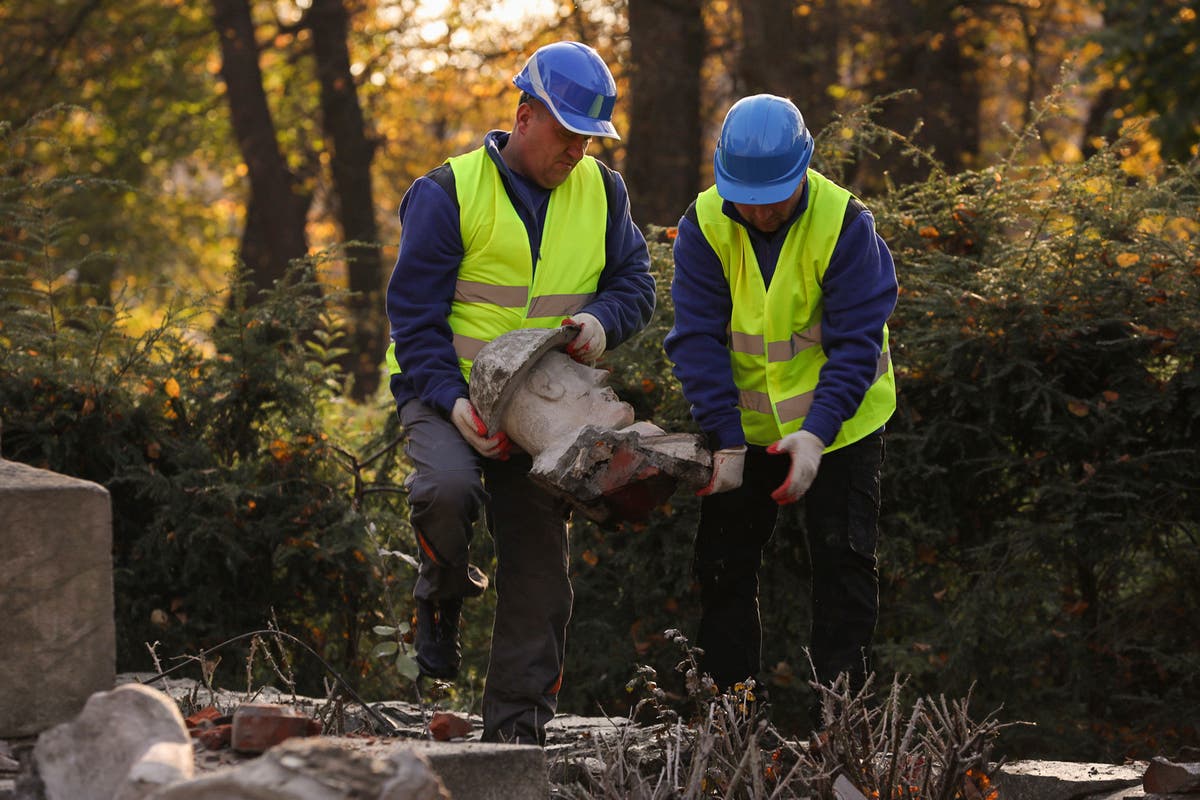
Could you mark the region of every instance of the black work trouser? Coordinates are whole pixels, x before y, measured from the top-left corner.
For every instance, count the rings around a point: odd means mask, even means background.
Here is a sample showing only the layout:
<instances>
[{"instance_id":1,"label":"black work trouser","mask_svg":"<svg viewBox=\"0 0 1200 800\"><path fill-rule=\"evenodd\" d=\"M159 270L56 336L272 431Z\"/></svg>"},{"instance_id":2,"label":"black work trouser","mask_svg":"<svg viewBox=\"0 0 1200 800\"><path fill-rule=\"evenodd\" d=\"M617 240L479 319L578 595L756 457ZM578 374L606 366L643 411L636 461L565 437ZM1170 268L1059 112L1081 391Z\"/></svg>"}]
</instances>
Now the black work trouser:
<instances>
[{"instance_id":1,"label":"black work trouser","mask_svg":"<svg viewBox=\"0 0 1200 800\"><path fill-rule=\"evenodd\" d=\"M870 647L878 617L878 576L876 554L883 438L882 431L824 455L812 486L803 499L805 531L812 569L812 626L809 647L817 679L826 684L843 672L849 672L855 688L860 687L869 669ZM770 495L786 478L790 464L789 455L769 455L763 447L749 447L740 489L708 496L702 500L692 568L701 588L701 618L696 645L705 651L700 664L723 689L749 677L761 682L761 628L758 599L758 573L764 548L774 532L780 509ZM801 536L801 531L783 528L782 535Z\"/></svg>"}]
</instances>

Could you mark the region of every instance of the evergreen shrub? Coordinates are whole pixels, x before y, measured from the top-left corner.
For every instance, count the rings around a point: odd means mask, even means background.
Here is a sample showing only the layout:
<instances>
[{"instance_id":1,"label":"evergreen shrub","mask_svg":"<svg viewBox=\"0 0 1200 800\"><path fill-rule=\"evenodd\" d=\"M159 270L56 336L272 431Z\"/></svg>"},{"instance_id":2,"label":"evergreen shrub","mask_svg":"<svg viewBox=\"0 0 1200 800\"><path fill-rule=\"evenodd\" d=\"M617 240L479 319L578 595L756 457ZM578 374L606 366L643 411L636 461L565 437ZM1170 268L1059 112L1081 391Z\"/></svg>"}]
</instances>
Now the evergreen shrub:
<instances>
[{"instance_id":1,"label":"evergreen shrub","mask_svg":"<svg viewBox=\"0 0 1200 800\"><path fill-rule=\"evenodd\" d=\"M880 548L882 615L876 639L875 669L911 677L920 691L973 697L983 710L1003 706L1002 719L1037 722L1007 730L999 749L1018 756L1108 760L1176 752L1200 739L1193 710L1200 707L1200 648L1192 632L1200 601L1200 254L1197 239L1200 164L1168 164L1151 177L1133 175L1122 166L1127 144L1120 141L1083 163L1040 163L1022 137L1004 164L950 176L936 169L926 181L864 197L895 257L902 293L890 324L899 391L898 411L888 424ZM576 601L563 698L574 711L624 713L630 658L671 676L671 655L660 633L671 626L695 633L699 597L689 572L697 500L678 495L648 523L611 529L577 524L573 541ZM809 620L807 564L803 543L773 538L761 574L764 674L776 722L799 733L809 726L806 645ZM651 328L607 359L620 393L646 417L672 430L690 430L684 403L659 346L671 324L669 244L654 244L652 254L661 293ZM823 135L814 167L843 182L844 153ZM685 695L664 678L667 694Z\"/></svg>"}]
</instances>

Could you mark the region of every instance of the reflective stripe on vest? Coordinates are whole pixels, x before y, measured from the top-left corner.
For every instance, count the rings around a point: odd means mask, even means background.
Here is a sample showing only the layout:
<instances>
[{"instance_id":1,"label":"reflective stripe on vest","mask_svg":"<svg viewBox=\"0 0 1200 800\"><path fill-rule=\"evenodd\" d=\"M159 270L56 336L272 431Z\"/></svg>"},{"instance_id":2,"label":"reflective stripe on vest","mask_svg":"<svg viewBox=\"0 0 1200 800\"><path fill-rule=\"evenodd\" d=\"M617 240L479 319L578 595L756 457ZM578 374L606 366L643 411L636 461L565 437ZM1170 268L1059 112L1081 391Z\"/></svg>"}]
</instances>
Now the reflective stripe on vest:
<instances>
[{"instance_id":1,"label":"reflective stripe on vest","mask_svg":"<svg viewBox=\"0 0 1200 800\"><path fill-rule=\"evenodd\" d=\"M801 428L811 406L821 368L828 360L821 346L821 283L841 231L850 193L812 170L808 171L809 206L788 231L770 286L766 287L746 229L722 213L722 201L714 186L697 197L696 212L699 226L721 261L730 288L733 310L728 339L734 380L738 388L742 424L748 443L765 446ZM828 452L854 442L880 428L895 410L895 386L886 325L883 330L883 343L874 379L856 413L842 424Z\"/></svg>"},{"instance_id":2,"label":"reflective stripe on vest","mask_svg":"<svg viewBox=\"0 0 1200 800\"><path fill-rule=\"evenodd\" d=\"M471 365L481 348L495 337L516 328L557 327L563 318L578 312L594 298L604 264L608 202L600 165L591 157L585 157L549 197L537 269L533 268L531 247L527 230L508 196L500 172L483 147L448 161L454 173L464 251L448 320L453 333L453 343L464 378L469 379ZM392 344L388 351L388 365L392 375L401 372Z\"/></svg>"}]
</instances>

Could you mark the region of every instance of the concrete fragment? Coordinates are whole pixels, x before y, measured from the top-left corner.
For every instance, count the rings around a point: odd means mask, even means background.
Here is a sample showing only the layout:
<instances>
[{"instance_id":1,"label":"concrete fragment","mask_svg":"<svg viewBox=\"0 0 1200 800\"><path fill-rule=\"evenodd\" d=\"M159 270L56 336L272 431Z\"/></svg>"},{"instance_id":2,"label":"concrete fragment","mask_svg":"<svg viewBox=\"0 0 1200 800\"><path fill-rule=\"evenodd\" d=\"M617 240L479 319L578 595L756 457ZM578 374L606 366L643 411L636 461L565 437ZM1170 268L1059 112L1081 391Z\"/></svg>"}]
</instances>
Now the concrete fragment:
<instances>
[{"instance_id":1,"label":"concrete fragment","mask_svg":"<svg viewBox=\"0 0 1200 800\"><path fill-rule=\"evenodd\" d=\"M191 779L194 773L194 762L193 751L190 746L174 742L159 741L151 745L146 751L132 766L114 795L114 800L142 800L158 789Z\"/></svg>"},{"instance_id":2,"label":"concrete fragment","mask_svg":"<svg viewBox=\"0 0 1200 800\"><path fill-rule=\"evenodd\" d=\"M396 753L409 749L424 756L454 799L465 798L471 800L538 800L551 796L545 753L542 748L534 746L483 743L479 742L423 742L389 743L383 746L390 752Z\"/></svg>"},{"instance_id":3,"label":"concrete fragment","mask_svg":"<svg viewBox=\"0 0 1200 800\"><path fill-rule=\"evenodd\" d=\"M137 793L138 787L153 788L157 780L189 779L194 771L192 744L181 714L173 701L162 692L137 684L127 684L107 692L94 693L75 719L45 731L38 738L33 754L35 765L45 789L45 800L110 800L118 796L128 800L146 795Z\"/></svg>"},{"instance_id":4,"label":"concrete fragment","mask_svg":"<svg viewBox=\"0 0 1200 800\"><path fill-rule=\"evenodd\" d=\"M867 800L866 796L843 774L837 777L832 788L834 795L837 800Z\"/></svg>"},{"instance_id":5,"label":"concrete fragment","mask_svg":"<svg viewBox=\"0 0 1200 800\"><path fill-rule=\"evenodd\" d=\"M1184 800L1178 796L1164 795L1149 795L1145 794L1140 786L1133 786L1131 787L1125 787L1112 792L1103 792L1099 794L1089 795L1085 800Z\"/></svg>"},{"instance_id":6,"label":"concrete fragment","mask_svg":"<svg viewBox=\"0 0 1200 800\"><path fill-rule=\"evenodd\" d=\"M0 677L0 737L15 738L34 735L76 716L93 693L111 689L115 679L115 631L113 607L111 509L108 491L97 484L0 458L0 528L4 532L5 552L0 561Z\"/></svg>"},{"instance_id":7,"label":"concrete fragment","mask_svg":"<svg viewBox=\"0 0 1200 800\"><path fill-rule=\"evenodd\" d=\"M234 710L232 717L231 746L237 751L247 753L261 753L289 738L318 735L323 728L320 722L307 716L294 707L268 703L244 703Z\"/></svg>"},{"instance_id":8,"label":"concrete fragment","mask_svg":"<svg viewBox=\"0 0 1200 800\"><path fill-rule=\"evenodd\" d=\"M433 738L439 741L448 741L452 739L461 738L469 736L473 729L472 723L463 716L448 712L439 711L434 713L429 723L429 731Z\"/></svg>"},{"instance_id":9,"label":"concrete fragment","mask_svg":"<svg viewBox=\"0 0 1200 800\"><path fill-rule=\"evenodd\" d=\"M1176 763L1161 757L1154 757L1150 762L1143 778L1143 788L1145 792L1158 794L1177 793L1191 793L1200 792L1200 763Z\"/></svg>"},{"instance_id":10,"label":"concrete fragment","mask_svg":"<svg viewBox=\"0 0 1200 800\"><path fill-rule=\"evenodd\" d=\"M1145 764L1115 765L1079 762L1045 761L1022 761L1003 765L993 778L1003 800L1070 800L1084 796L1108 794L1140 785Z\"/></svg>"},{"instance_id":11,"label":"concrete fragment","mask_svg":"<svg viewBox=\"0 0 1200 800\"><path fill-rule=\"evenodd\" d=\"M151 795L149 800L342 800L346 798L361 798L373 800L447 800L451 797L423 757L413 750L395 751L382 757L364 752L342 741L321 737L289 739L254 760L235 767L222 769L188 782L175 784Z\"/></svg>"}]
</instances>

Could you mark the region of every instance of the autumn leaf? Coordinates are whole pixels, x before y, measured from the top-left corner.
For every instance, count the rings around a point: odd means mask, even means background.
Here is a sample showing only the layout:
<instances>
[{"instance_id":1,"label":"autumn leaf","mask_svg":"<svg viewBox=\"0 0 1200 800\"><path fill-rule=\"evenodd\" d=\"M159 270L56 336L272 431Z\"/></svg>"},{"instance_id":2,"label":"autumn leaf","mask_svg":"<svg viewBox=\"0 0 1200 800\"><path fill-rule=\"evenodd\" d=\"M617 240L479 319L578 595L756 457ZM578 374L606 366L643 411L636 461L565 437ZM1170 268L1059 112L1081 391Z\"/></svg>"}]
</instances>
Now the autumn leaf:
<instances>
[{"instance_id":1,"label":"autumn leaf","mask_svg":"<svg viewBox=\"0 0 1200 800\"><path fill-rule=\"evenodd\" d=\"M274 439L269 448L272 456L276 461L281 462L288 460L291 455L289 446L284 440L278 439Z\"/></svg>"},{"instance_id":2,"label":"autumn leaf","mask_svg":"<svg viewBox=\"0 0 1200 800\"><path fill-rule=\"evenodd\" d=\"M164 389L169 398L178 399L180 396L181 392L179 384L174 378L168 378L164 383Z\"/></svg>"},{"instance_id":3,"label":"autumn leaf","mask_svg":"<svg viewBox=\"0 0 1200 800\"><path fill-rule=\"evenodd\" d=\"M1068 411L1072 414L1078 417L1086 417L1089 413L1089 408L1085 403L1078 401L1069 401L1067 405Z\"/></svg>"}]
</instances>

